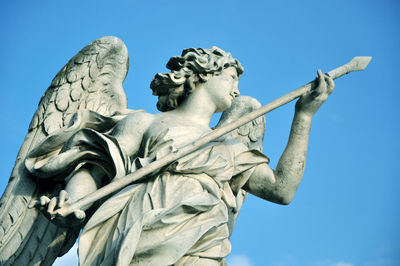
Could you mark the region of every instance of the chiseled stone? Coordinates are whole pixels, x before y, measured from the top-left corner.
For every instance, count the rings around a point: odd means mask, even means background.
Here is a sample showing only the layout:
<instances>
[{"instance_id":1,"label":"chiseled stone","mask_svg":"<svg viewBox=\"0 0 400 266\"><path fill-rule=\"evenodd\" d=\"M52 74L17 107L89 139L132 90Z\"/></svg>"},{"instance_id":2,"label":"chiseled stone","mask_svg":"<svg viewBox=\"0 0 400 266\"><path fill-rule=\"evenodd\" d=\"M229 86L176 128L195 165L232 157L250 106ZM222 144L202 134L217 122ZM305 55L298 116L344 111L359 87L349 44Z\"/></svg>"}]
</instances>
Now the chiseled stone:
<instances>
[{"instance_id":1,"label":"chiseled stone","mask_svg":"<svg viewBox=\"0 0 400 266\"><path fill-rule=\"evenodd\" d=\"M81 265L224 265L231 248L229 240L238 213L248 192L277 204L289 204L292 199L303 176L312 117L334 89L333 80L319 71L316 84L310 93L303 95L297 103L288 143L274 171L268 166L269 159L261 153L265 127L265 117L260 117L215 140L191 153L152 172L115 193L104 193L104 198L63 217L58 210L65 205L73 203L105 186L111 186L128 175L189 145L213 130L208 127L213 113L224 112L217 128L234 121L261 106L254 98L239 95L238 85L243 69L238 60L217 47L206 49L185 48L181 56L172 56L167 65L171 72L156 74L150 86L154 95L158 96L157 108L162 112L156 114L127 109L127 101L122 85L128 70L128 52L122 41L115 37L103 37L86 46L59 72L44 95L35 114L20 152L7 189L1 200L0 235L0 263L6 265L25 265L41 262L49 264L70 249L82 228L79 244L79 260Z\"/></svg>"}]
</instances>

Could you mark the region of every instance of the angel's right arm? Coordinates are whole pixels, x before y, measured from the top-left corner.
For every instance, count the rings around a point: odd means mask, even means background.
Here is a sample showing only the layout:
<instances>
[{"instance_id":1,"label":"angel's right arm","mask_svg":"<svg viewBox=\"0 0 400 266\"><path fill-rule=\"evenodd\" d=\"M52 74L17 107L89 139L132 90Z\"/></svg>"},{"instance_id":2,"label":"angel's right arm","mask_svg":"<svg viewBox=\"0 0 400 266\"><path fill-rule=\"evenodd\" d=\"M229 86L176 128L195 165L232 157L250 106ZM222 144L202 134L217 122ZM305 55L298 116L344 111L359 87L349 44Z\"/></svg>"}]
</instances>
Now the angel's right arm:
<instances>
[{"instance_id":1,"label":"angel's right arm","mask_svg":"<svg viewBox=\"0 0 400 266\"><path fill-rule=\"evenodd\" d=\"M314 115L327 98L332 92L334 88L333 80L328 76L324 76L320 70L318 70L318 86L307 94L302 96L296 104L296 108L288 143L279 161L275 171L274 171L266 164L262 164L257 166L245 185L244 189L249 192L264 199L280 204L289 204L292 200L303 177L307 153L309 135L311 127L311 122Z\"/></svg>"},{"instance_id":2,"label":"angel's right arm","mask_svg":"<svg viewBox=\"0 0 400 266\"><path fill-rule=\"evenodd\" d=\"M116 124L111 134L117 141L123 152L132 157L138 153L143 137L152 120L152 115L145 112L137 112L127 116ZM111 179L100 166L92 164L86 164L74 173L74 174L68 181L65 190L68 194L70 201L74 202L97 190L105 184ZM86 206L86 209L91 206Z\"/></svg>"},{"instance_id":3,"label":"angel's right arm","mask_svg":"<svg viewBox=\"0 0 400 266\"><path fill-rule=\"evenodd\" d=\"M275 170L272 170L267 163L261 164L257 166L243 189L259 197L272 202L285 205L289 204L292 200L302 179L304 173L307 150L310 127L311 127L311 117L305 116L301 113L296 113L293 121L288 143L286 148L281 157Z\"/></svg>"}]
</instances>

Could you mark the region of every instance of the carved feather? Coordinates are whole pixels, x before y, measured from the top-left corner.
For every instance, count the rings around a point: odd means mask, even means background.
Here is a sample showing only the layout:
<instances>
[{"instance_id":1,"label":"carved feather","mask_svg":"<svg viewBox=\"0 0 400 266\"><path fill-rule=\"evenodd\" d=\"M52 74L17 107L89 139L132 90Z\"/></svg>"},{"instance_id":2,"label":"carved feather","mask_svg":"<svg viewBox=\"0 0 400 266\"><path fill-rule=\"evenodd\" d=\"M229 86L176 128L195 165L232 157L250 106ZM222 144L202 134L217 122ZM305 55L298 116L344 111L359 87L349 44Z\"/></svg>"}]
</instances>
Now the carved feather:
<instances>
[{"instance_id":1,"label":"carved feather","mask_svg":"<svg viewBox=\"0 0 400 266\"><path fill-rule=\"evenodd\" d=\"M236 129L225 135L227 137L235 138L236 139L245 145L251 150L257 150L262 152L263 146L263 141L265 130L265 116L262 116ZM261 107L262 106L256 99L249 96L240 96L235 98L230 108L224 111L216 127L217 128L237 120L243 116ZM231 217L228 224L230 228L233 228L241 207L247 195L247 191L240 189L236 195L236 210L229 210Z\"/></svg>"},{"instance_id":2,"label":"carved feather","mask_svg":"<svg viewBox=\"0 0 400 266\"><path fill-rule=\"evenodd\" d=\"M262 116L250 122L227 134L226 136L232 137L238 140L244 144L250 149L255 149L261 152L263 147L263 141L265 130L265 116ZM235 121L244 115L253 111L263 106L255 99L249 96L238 96L233 102L231 107L225 111L223 113L216 127L220 127L228 123Z\"/></svg>"},{"instance_id":3,"label":"carved feather","mask_svg":"<svg viewBox=\"0 0 400 266\"><path fill-rule=\"evenodd\" d=\"M43 186L38 183L29 175L24 166L24 160L28 153L49 134L67 125L74 113L81 109L89 109L100 113L106 116L110 116L124 112L127 108L127 101L122 85L128 71L128 52L122 41L115 37L103 37L93 42L84 48L63 67L52 81L50 86L42 97L29 127L28 133L20 150L7 187L0 201L0 265L51 265L57 257L67 252L75 242L79 232L79 228L74 230L59 227L49 222L36 208L27 208L30 202L45 194L51 197L58 194L61 186L49 185Z\"/></svg>"}]
</instances>

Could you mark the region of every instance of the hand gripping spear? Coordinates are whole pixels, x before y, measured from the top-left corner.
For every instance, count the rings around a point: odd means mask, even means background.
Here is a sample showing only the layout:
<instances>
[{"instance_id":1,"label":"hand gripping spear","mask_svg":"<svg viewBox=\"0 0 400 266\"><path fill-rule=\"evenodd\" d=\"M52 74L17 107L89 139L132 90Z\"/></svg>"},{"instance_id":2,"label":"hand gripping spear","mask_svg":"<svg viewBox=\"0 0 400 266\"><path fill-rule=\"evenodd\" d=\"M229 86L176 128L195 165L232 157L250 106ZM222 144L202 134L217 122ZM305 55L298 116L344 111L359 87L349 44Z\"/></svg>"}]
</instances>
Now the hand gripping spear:
<instances>
[{"instance_id":1,"label":"hand gripping spear","mask_svg":"<svg viewBox=\"0 0 400 266\"><path fill-rule=\"evenodd\" d=\"M244 116L237 120L210 132L192 143L184 147L180 150L172 153L124 177L103 187L72 204L66 205L61 208L56 210L55 213L62 216L66 216L81 208L86 205L90 204L123 188L130 184L142 181L146 176L159 169L197 150L206 144L243 125L303 95L317 86L317 82L314 80L299 88L275 100L252 112ZM354 71L360 71L365 69L373 57L367 56L358 56L353 58L350 62L327 73L333 80Z\"/></svg>"}]
</instances>

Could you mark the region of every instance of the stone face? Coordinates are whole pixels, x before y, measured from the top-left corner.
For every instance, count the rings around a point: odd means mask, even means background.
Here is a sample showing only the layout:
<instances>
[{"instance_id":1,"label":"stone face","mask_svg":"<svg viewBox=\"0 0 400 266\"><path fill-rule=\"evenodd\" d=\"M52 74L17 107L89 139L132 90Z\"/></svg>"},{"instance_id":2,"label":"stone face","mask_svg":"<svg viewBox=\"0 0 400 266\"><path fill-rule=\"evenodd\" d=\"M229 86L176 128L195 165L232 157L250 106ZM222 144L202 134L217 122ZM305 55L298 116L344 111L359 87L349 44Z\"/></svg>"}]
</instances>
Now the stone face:
<instances>
[{"instance_id":1,"label":"stone face","mask_svg":"<svg viewBox=\"0 0 400 266\"><path fill-rule=\"evenodd\" d=\"M0 232L4 237L0 244L0 264L26 265L32 261L50 264L72 246L80 229L79 260L82 265L127 265L134 263L149 265L184 265L192 263L199 265L221 265L231 249L229 239L238 213L248 192L267 200L281 204L289 204L303 176L309 133L312 117L333 90L333 81L319 71L319 77L311 93L306 94L298 101L288 144L274 172L268 165L269 159L261 153L265 127L265 117L258 118L217 139L189 154L163 166L153 169L134 184L126 185L115 193L102 192L102 201L86 203L68 215L62 215L61 207L79 201L104 186L112 187L132 173L181 150L212 131L208 126L214 112L224 112L217 128L234 121L261 106L254 98L239 95L238 84L243 69L238 60L217 47L206 49L185 49L180 56L172 57L167 65L171 72L156 75L151 84L152 93L159 98L157 106L162 113L155 114L127 109L127 101L122 85L127 72L128 53L125 45L116 37L103 37L86 46L57 74L42 99L32 121L28 134L22 147L8 187L2 199ZM11 202L19 202L16 209ZM48 218L43 217L39 210Z\"/></svg>"}]
</instances>

